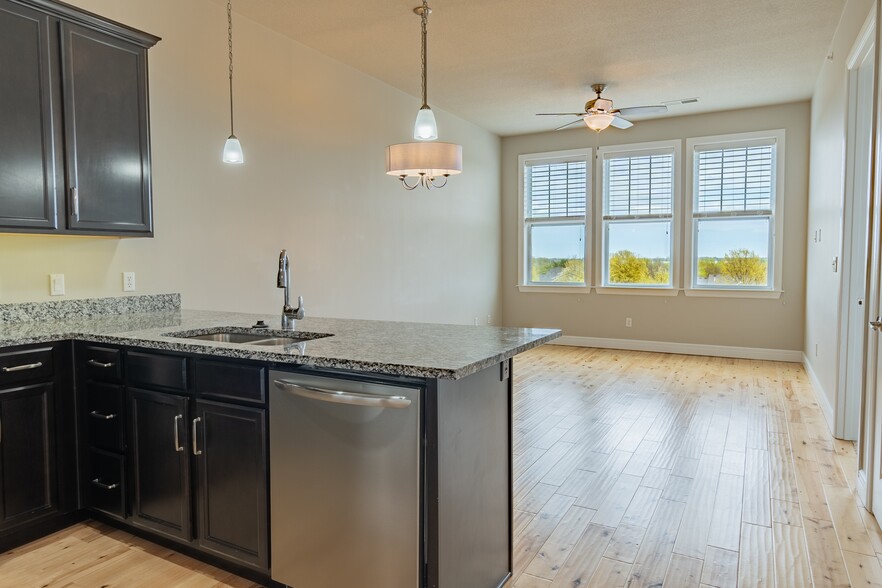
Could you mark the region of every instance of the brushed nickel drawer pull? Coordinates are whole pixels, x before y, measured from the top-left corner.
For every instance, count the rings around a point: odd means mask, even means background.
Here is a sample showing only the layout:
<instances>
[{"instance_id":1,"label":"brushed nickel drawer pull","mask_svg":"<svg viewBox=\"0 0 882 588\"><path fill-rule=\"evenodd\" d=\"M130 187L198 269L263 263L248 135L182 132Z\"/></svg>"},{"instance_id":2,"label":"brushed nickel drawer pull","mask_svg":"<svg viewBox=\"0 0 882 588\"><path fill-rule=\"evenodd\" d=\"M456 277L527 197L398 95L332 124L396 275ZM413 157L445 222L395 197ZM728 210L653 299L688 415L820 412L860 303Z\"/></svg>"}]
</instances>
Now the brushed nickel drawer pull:
<instances>
[{"instance_id":1,"label":"brushed nickel drawer pull","mask_svg":"<svg viewBox=\"0 0 882 588\"><path fill-rule=\"evenodd\" d=\"M183 446L181 446L179 438L179 427L178 423L183 419L183 415L178 414L174 418L174 438L175 448L176 452L182 452L185 450Z\"/></svg>"},{"instance_id":2,"label":"brushed nickel drawer pull","mask_svg":"<svg viewBox=\"0 0 882 588\"><path fill-rule=\"evenodd\" d=\"M197 424L202 420L200 416L192 420L192 451L194 456L198 456L202 454L202 451L198 449L197 442Z\"/></svg>"},{"instance_id":3,"label":"brushed nickel drawer pull","mask_svg":"<svg viewBox=\"0 0 882 588\"><path fill-rule=\"evenodd\" d=\"M20 366L4 367L2 368L2 372L7 373L17 372L29 370L36 369L43 366L43 362L35 362L35 363L19 365Z\"/></svg>"},{"instance_id":4,"label":"brushed nickel drawer pull","mask_svg":"<svg viewBox=\"0 0 882 588\"><path fill-rule=\"evenodd\" d=\"M107 484L102 482L100 478L96 478L92 480L92 484L101 488L105 490L111 490L116 489L119 485L116 483Z\"/></svg>"},{"instance_id":5,"label":"brushed nickel drawer pull","mask_svg":"<svg viewBox=\"0 0 882 588\"><path fill-rule=\"evenodd\" d=\"M88 360L88 364L95 367L106 368L110 368L114 366L114 363L110 362L106 363L103 363L93 359L89 359L91 360Z\"/></svg>"},{"instance_id":6,"label":"brushed nickel drawer pull","mask_svg":"<svg viewBox=\"0 0 882 588\"><path fill-rule=\"evenodd\" d=\"M103 414L96 411L91 411L89 415L97 419L104 420L108 420L115 419L118 415L114 413L107 414Z\"/></svg>"}]
</instances>

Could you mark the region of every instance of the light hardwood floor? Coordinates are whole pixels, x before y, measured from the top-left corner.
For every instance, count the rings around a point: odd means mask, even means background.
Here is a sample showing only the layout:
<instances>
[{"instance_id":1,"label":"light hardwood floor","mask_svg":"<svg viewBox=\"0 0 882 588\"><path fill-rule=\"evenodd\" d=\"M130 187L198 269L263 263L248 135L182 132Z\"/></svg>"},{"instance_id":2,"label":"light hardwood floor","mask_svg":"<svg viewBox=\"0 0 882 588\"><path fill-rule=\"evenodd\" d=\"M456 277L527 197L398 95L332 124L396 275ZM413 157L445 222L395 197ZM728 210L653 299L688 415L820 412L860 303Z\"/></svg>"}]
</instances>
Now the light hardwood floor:
<instances>
[{"instance_id":1,"label":"light hardwood floor","mask_svg":"<svg viewBox=\"0 0 882 588\"><path fill-rule=\"evenodd\" d=\"M832 439L803 368L799 364L547 346L520 356L515 363L515 525L514 586L519 588L600 587L795 587L882 586L882 533L874 518L858 504L854 491L856 464L854 444Z\"/></svg>"},{"instance_id":2,"label":"light hardwood floor","mask_svg":"<svg viewBox=\"0 0 882 588\"><path fill-rule=\"evenodd\" d=\"M797 364L547 346L519 356L515 362L515 577L507 586L520 588L651 587L776 587L882 586L882 532L873 517L860 507L853 493L856 461L853 444L832 440L803 368ZM251 587L249 582L121 532L91 522L66 530L0 556L0 587L22 587Z\"/></svg>"}]
</instances>

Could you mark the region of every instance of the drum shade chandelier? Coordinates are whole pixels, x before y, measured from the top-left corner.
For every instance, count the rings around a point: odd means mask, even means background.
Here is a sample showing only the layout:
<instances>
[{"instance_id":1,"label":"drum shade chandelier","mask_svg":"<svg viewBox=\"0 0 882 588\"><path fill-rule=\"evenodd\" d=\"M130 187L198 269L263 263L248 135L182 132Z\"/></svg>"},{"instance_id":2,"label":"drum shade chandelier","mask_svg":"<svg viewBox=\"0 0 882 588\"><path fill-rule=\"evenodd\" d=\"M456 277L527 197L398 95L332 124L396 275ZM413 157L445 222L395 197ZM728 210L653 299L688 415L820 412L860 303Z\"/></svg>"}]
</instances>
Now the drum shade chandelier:
<instances>
[{"instance_id":1,"label":"drum shade chandelier","mask_svg":"<svg viewBox=\"0 0 882 588\"><path fill-rule=\"evenodd\" d=\"M386 150L386 174L399 177L404 188L411 191L421 185L428 189L445 187L448 177L462 172L462 146L455 144L435 141L438 136L436 120L427 100L427 27L428 16L432 11L425 0L421 5L413 10L421 19L421 43L422 105L418 112L415 120L413 137L417 142L389 145Z\"/></svg>"}]
</instances>

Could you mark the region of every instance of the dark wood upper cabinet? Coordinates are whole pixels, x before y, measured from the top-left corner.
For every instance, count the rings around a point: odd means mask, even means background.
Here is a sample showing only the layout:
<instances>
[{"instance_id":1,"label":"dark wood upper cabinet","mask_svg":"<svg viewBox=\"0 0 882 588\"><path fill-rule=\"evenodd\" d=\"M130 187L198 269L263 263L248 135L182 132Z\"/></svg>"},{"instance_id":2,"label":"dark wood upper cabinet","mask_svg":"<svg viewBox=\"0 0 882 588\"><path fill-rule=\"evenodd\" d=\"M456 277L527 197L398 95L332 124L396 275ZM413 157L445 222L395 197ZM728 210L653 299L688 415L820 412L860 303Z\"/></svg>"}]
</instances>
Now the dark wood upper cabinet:
<instances>
[{"instance_id":1,"label":"dark wood upper cabinet","mask_svg":"<svg viewBox=\"0 0 882 588\"><path fill-rule=\"evenodd\" d=\"M53 36L54 21L49 15L12 2L1 2L0 7L0 130L0 225L0 230L9 228L55 230L59 228L58 204L64 184L60 119L57 115L60 92L56 61L52 57L57 48L57 38Z\"/></svg>"},{"instance_id":2,"label":"dark wood upper cabinet","mask_svg":"<svg viewBox=\"0 0 882 588\"><path fill-rule=\"evenodd\" d=\"M146 50L103 33L80 26L61 23L61 38L68 189L68 228L119 233L148 233L152 232L151 205L149 130L147 114L147 73Z\"/></svg>"},{"instance_id":3,"label":"dark wood upper cabinet","mask_svg":"<svg viewBox=\"0 0 882 588\"><path fill-rule=\"evenodd\" d=\"M0 0L0 161L0 232L15 232L131 236L153 236L147 64L147 51L158 38L52 0Z\"/></svg>"}]
</instances>

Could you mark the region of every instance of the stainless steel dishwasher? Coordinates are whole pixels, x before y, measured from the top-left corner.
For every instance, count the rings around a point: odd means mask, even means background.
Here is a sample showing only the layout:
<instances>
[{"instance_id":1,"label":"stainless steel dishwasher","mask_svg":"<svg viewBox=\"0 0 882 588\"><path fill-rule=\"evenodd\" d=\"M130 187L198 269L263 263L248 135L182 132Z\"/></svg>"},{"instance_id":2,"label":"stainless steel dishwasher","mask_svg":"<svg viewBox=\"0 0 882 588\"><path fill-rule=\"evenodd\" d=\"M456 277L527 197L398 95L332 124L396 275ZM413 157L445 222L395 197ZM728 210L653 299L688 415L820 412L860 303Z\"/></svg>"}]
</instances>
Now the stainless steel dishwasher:
<instances>
[{"instance_id":1,"label":"stainless steel dishwasher","mask_svg":"<svg viewBox=\"0 0 882 588\"><path fill-rule=\"evenodd\" d=\"M376 384L271 370L270 416L271 578L294 588L339 588L345 585L367 588L414 588L420 585L420 389Z\"/></svg>"}]
</instances>

